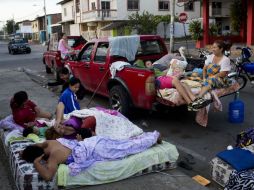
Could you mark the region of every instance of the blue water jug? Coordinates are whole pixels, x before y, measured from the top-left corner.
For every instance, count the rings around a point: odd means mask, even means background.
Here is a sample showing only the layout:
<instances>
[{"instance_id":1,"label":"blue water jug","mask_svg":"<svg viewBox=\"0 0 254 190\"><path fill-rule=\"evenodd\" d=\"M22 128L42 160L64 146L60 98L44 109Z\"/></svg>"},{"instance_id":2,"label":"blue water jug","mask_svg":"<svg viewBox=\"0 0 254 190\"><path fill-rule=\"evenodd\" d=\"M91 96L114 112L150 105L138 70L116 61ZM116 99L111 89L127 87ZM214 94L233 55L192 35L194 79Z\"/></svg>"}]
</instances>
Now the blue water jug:
<instances>
[{"instance_id":1,"label":"blue water jug","mask_svg":"<svg viewBox=\"0 0 254 190\"><path fill-rule=\"evenodd\" d=\"M239 92L237 92L235 97L234 101L233 101L229 103L228 118L229 122L234 123L242 123L244 120L244 102L239 99Z\"/></svg>"}]
</instances>

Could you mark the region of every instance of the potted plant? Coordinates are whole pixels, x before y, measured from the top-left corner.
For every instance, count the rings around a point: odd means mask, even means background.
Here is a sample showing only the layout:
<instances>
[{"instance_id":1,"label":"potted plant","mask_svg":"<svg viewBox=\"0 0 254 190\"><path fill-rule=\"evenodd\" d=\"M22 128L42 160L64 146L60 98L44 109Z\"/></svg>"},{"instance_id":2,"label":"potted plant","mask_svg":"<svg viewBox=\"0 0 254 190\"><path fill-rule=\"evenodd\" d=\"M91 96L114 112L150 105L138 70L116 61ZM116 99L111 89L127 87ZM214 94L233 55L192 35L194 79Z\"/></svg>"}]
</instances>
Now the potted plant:
<instances>
[{"instance_id":1,"label":"potted plant","mask_svg":"<svg viewBox=\"0 0 254 190\"><path fill-rule=\"evenodd\" d=\"M193 20L193 21L189 23L189 31L191 36L193 40L196 40L196 48L198 48L202 47L202 41L203 35L202 37L203 30L201 26L201 22L198 20Z\"/></svg>"}]
</instances>

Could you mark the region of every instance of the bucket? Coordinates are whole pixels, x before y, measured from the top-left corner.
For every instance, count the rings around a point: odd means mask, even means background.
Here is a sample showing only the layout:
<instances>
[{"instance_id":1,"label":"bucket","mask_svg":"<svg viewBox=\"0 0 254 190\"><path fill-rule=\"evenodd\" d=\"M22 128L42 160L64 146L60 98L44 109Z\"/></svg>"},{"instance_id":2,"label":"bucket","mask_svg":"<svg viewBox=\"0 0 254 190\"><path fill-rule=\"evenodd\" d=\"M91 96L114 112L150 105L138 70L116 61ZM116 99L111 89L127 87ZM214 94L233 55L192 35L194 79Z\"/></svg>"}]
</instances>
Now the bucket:
<instances>
[{"instance_id":1,"label":"bucket","mask_svg":"<svg viewBox=\"0 0 254 190\"><path fill-rule=\"evenodd\" d=\"M244 120L244 102L239 99L239 93L238 91L235 99L235 100L229 103L228 118L229 122L234 123L242 123Z\"/></svg>"}]
</instances>

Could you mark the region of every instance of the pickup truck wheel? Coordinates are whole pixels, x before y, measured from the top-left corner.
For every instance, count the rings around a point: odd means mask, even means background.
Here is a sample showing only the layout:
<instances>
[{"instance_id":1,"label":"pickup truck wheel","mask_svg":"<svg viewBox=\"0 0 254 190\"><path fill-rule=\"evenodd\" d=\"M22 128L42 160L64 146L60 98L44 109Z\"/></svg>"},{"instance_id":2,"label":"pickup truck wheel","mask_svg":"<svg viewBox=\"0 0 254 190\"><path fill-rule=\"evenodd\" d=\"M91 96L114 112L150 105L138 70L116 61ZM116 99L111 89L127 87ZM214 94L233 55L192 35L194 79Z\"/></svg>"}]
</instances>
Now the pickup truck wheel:
<instances>
[{"instance_id":1,"label":"pickup truck wheel","mask_svg":"<svg viewBox=\"0 0 254 190\"><path fill-rule=\"evenodd\" d=\"M27 54L30 54L31 53L31 49L29 47L26 51Z\"/></svg>"},{"instance_id":2,"label":"pickup truck wheel","mask_svg":"<svg viewBox=\"0 0 254 190\"><path fill-rule=\"evenodd\" d=\"M52 73L51 70L51 68L46 65L45 66L47 75L48 74Z\"/></svg>"},{"instance_id":3,"label":"pickup truck wheel","mask_svg":"<svg viewBox=\"0 0 254 190\"><path fill-rule=\"evenodd\" d=\"M120 112L124 115L126 116L130 115L130 100L128 95L126 91L122 86L118 85L113 87L110 90L110 100L109 98L111 108Z\"/></svg>"}]
</instances>

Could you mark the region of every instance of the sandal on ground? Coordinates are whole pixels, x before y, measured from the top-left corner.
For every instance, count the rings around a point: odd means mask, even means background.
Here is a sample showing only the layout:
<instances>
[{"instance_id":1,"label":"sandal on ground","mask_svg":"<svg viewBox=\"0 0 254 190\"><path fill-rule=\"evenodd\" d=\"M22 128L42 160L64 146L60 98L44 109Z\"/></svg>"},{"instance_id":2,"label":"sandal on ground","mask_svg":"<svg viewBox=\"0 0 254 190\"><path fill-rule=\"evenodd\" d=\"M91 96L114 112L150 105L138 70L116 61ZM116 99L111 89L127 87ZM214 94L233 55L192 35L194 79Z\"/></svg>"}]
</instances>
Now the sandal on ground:
<instances>
[{"instance_id":1,"label":"sandal on ground","mask_svg":"<svg viewBox=\"0 0 254 190\"><path fill-rule=\"evenodd\" d=\"M193 156L190 154L188 154L183 157L187 163L192 165L196 164L196 163Z\"/></svg>"},{"instance_id":2,"label":"sandal on ground","mask_svg":"<svg viewBox=\"0 0 254 190\"><path fill-rule=\"evenodd\" d=\"M189 164L184 161L180 161L178 164L178 166L187 170L192 170L193 169Z\"/></svg>"}]
</instances>

